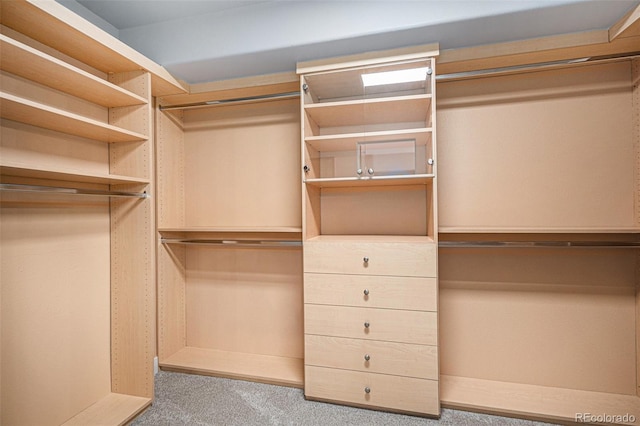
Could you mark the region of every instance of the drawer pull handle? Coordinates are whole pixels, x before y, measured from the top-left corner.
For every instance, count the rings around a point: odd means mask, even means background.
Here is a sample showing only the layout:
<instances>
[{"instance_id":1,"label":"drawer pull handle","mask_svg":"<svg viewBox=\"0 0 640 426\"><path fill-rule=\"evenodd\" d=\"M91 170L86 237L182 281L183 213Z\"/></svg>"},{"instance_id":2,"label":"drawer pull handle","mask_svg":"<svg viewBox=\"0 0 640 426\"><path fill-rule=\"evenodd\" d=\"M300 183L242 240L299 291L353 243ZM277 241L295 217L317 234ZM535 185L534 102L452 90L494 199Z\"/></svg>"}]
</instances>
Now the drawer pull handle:
<instances>
[{"instance_id":1,"label":"drawer pull handle","mask_svg":"<svg viewBox=\"0 0 640 426\"><path fill-rule=\"evenodd\" d=\"M364 295L367 296L369 295L369 290L367 289L364 290Z\"/></svg>"},{"instance_id":2,"label":"drawer pull handle","mask_svg":"<svg viewBox=\"0 0 640 426\"><path fill-rule=\"evenodd\" d=\"M369 259L368 257L364 257L363 260L363 261L366 265L367 263L368 265Z\"/></svg>"},{"instance_id":3,"label":"drawer pull handle","mask_svg":"<svg viewBox=\"0 0 640 426\"><path fill-rule=\"evenodd\" d=\"M372 390L368 387L365 387L364 389L365 393L369 394L371 391Z\"/></svg>"},{"instance_id":4,"label":"drawer pull handle","mask_svg":"<svg viewBox=\"0 0 640 426\"><path fill-rule=\"evenodd\" d=\"M365 354L364 358L366 362L367 361L370 361L370 356L369 354Z\"/></svg>"},{"instance_id":5,"label":"drawer pull handle","mask_svg":"<svg viewBox=\"0 0 640 426\"><path fill-rule=\"evenodd\" d=\"M370 325L370 324L369 322L365 322L364 325L364 327L368 329Z\"/></svg>"}]
</instances>

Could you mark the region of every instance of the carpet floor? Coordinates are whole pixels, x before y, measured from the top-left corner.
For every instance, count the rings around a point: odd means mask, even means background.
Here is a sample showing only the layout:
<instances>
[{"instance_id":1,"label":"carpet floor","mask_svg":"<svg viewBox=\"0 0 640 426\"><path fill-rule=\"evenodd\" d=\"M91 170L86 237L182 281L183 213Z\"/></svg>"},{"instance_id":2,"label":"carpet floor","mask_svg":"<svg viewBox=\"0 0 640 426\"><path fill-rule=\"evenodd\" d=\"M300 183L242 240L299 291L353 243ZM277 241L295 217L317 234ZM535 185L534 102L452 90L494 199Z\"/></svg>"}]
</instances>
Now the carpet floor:
<instances>
[{"instance_id":1,"label":"carpet floor","mask_svg":"<svg viewBox=\"0 0 640 426\"><path fill-rule=\"evenodd\" d=\"M491 425L524 426L545 425L543 423L447 409L443 409L439 420L376 411L305 400L301 389L212 377L161 371L156 377L154 404L132 422L134 426L199 426L222 425L229 426L276 425L315 426L388 426L465 425L474 426Z\"/></svg>"}]
</instances>

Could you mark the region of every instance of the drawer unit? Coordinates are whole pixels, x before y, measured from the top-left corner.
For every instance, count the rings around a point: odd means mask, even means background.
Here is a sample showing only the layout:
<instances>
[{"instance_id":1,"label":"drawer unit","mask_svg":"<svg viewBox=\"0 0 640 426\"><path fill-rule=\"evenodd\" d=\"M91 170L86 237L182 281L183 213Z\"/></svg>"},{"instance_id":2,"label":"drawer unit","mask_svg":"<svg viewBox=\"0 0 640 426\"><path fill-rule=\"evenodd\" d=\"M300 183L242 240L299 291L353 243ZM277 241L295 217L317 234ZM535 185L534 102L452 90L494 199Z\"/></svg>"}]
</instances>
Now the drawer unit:
<instances>
[{"instance_id":1,"label":"drawer unit","mask_svg":"<svg viewBox=\"0 0 640 426\"><path fill-rule=\"evenodd\" d=\"M432 346L346 338L315 335L306 334L305 339L305 363L309 365L394 375L436 380L438 379L438 352L436 346Z\"/></svg>"},{"instance_id":2,"label":"drawer unit","mask_svg":"<svg viewBox=\"0 0 640 426\"><path fill-rule=\"evenodd\" d=\"M421 414L431 414L439 412L438 394L438 381L356 371L335 369L312 366L305 366L305 395L310 398L329 401L346 402L354 405L379 408Z\"/></svg>"},{"instance_id":3,"label":"drawer unit","mask_svg":"<svg viewBox=\"0 0 640 426\"><path fill-rule=\"evenodd\" d=\"M305 326L305 334L310 334L386 341L427 345L437 345L437 313L431 312L351 307L324 305L305 304L304 310Z\"/></svg>"},{"instance_id":4,"label":"drawer unit","mask_svg":"<svg viewBox=\"0 0 640 426\"><path fill-rule=\"evenodd\" d=\"M304 303L366 307L397 309L433 311L437 311L437 282L435 278L382 276L304 273Z\"/></svg>"},{"instance_id":5,"label":"drawer unit","mask_svg":"<svg viewBox=\"0 0 640 426\"><path fill-rule=\"evenodd\" d=\"M436 243L412 242L361 242L347 240L349 241L313 241L305 243L304 252L304 272L351 274L405 276L430 277L436 277L437 255Z\"/></svg>"}]
</instances>

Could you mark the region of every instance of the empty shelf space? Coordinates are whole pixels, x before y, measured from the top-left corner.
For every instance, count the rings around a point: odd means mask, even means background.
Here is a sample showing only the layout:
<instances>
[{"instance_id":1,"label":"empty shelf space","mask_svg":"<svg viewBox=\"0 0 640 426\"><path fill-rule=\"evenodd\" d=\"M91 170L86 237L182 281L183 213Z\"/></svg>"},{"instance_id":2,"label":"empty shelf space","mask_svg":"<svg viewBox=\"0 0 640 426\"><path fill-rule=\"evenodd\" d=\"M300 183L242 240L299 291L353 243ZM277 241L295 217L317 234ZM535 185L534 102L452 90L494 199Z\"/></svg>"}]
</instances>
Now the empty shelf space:
<instances>
[{"instance_id":1,"label":"empty shelf space","mask_svg":"<svg viewBox=\"0 0 640 426\"><path fill-rule=\"evenodd\" d=\"M305 112L320 127L334 127L368 125L384 123L417 122L425 122L429 112L431 95L413 95L408 96L361 100L305 105ZM430 127L430 122L425 124Z\"/></svg>"},{"instance_id":2,"label":"empty shelf space","mask_svg":"<svg viewBox=\"0 0 640 426\"><path fill-rule=\"evenodd\" d=\"M77 136L107 142L147 141L148 137L144 135L124 129L105 123L32 101L9 94L0 92L0 110L2 118Z\"/></svg>"},{"instance_id":3,"label":"empty shelf space","mask_svg":"<svg viewBox=\"0 0 640 426\"><path fill-rule=\"evenodd\" d=\"M117 107L144 104L148 103L145 99L120 87L29 46L12 39L0 33L0 49L2 53L1 69L11 73L72 95L106 107Z\"/></svg>"},{"instance_id":4,"label":"empty shelf space","mask_svg":"<svg viewBox=\"0 0 640 426\"><path fill-rule=\"evenodd\" d=\"M415 139L417 146L427 145L431 140L432 128L422 128L420 129L409 129L390 131L362 132L357 133L315 136L309 136L305 138L305 142L312 147L320 152L354 150L357 142L371 142L388 141L410 139Z\"/></svg>"},{"instance_id":5,"label":"empty shelf space","mask_svg":"<svg viewBox=\"0 0 640 426\"><path fill-rule=\"evenodd\" d=\"M640 401L637 396L616 394L522 384L486 380L453 376L441 375L440 380L442 405L449 408L484 412L551 421L568 422L576 422L579 414L606 415L627 415L635 417L636 421L640 419ZM617 423L626 423L620 419ZM614 423L609 420L607 424Z\"/></svg>"},{"instance_id":6,"label":"empty shelf space","mask_svg":"<svg viewBox=\"0 0 640 426\"><path fill-rule=\"evenodd\" d=\"M106 174L85 173L73 170L64 170L40 168L33 168L20 165L6 165L0 165L0 174L2 177L9 176L72 182L85 183L91 183L117 185L126 184L134 184L145 185L149 183L149 179L145 179L118 175Z\"/></svg>"},{"instance_id":7,"label":"empty shelf space","mask_svg":"<svg viewBox=\"0 0 640 426\"><path fill-rule=\"evenodd\" d=\"M140 413L151 404L152 400L149 398L113 393L111 393L106 396L86 409L64 423L63 426L82 426L94 424L118 426L128 424L134 417Z\"/></svg>"},{"instance_id":8,"label":"empty shelf space","mask_svg":"<svg viewBox=\"0 0 640 426\"><path fill-rule=\"evenodd\" d=\"M308 185L322 188L339 187L364 187L409 185L423 185L431 183L435 175L429 174L422 174L418 175L386 176L360 177L323 178L307 179L304 182Z\"/></svg>"},{"instance_id":9,"label":"empty shelf space","mask_svg":"<svg viewBox=\"0 0 640 426\"><path fill-rule=\"evenodd\" d=\"M166 370L186 372L252 381L294 387L302 387L304 382L303 359L281 357L246 353L241 353L191 347L186 347L160 362L160 366Z\"/></svg>"}]
</instances>

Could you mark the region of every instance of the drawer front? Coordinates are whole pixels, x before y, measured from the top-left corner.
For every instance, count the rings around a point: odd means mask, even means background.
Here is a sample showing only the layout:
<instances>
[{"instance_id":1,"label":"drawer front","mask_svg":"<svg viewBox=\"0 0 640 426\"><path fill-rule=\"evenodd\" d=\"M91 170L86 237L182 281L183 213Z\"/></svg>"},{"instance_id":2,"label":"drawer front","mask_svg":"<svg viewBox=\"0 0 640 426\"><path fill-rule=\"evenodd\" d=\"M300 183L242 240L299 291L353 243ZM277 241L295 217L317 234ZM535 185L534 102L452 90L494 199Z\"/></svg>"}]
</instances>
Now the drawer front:
<instances>
[{"instance_id":1,"label":"drawer front","mask_svg":"<svg viewBox=\"0 0 640 426\"><path fill-rule=\"evenodd\" d=\"M304 243L304 272L353 274L436 277L437 257L437 250L435 243L398 243L384 242L322 241Z\"/></svg>"},{"instance_id":2,"label":"drawer front","mask_svg":"<svg viewBox=\"0 0 640 426\"><path fill-rule=\"evenodd\" d=\"M438 381L345 370L333 369L306 365L305 370L305 397L363 406L376 407L407 412L438 416L440 412L438 388Z\"/></svg>"},{"instance_id":3,"label":"drawer front","mask_svg":"<svg viewBox=\"0 0 640 426\"><path fill-rule=\"evenodd\" d=\"M355 339L314 335L305 335L305 364L309 365L361 371L436 380L438 379L438 348L433 346Z\"/></svg>"},{"instance_id":4,"label":"drawer front","mask_svg":"<svg viewBox=\"0 0 640 426\"><path fill-rule=\"evenodd\" d=\"M304 302L308 303L396 309L437 311L437 282L435 278L379 276L352 275L304 273Z\"/></svg>"},{"instance_id":5,"label":"drawer front","mask_svg":"<svg viewBox=\"0 0 640 426\"><path fill-rule=\"evenodd\" d=\"M412 311L323 305L304 304L305 334L310 334L373 340L430 345L437 345L437 314L433 312Z\"/></svg>"}]
</instances>

